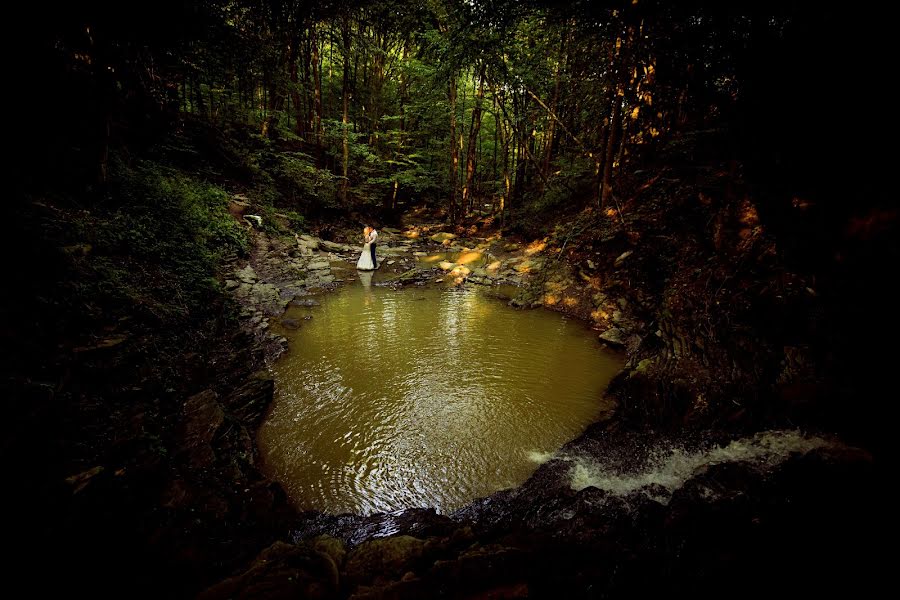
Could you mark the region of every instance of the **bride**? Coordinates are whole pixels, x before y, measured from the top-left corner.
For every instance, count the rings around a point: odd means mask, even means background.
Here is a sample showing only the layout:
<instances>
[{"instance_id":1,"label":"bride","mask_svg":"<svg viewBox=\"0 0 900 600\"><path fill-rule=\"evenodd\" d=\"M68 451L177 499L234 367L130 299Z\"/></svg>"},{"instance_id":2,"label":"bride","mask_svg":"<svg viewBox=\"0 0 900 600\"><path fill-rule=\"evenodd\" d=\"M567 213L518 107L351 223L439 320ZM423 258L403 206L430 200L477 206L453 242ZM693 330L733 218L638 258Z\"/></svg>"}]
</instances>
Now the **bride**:
<instances>
[{"instance_id":1,"label":"bride","mask_svg":"<svg viewBox=\"0 0 900 600\"><path fill-rule=\"evenodd\" d=\"M372 228L367 226L363 229L364 239L364 245L357 264L357 269L364 271L372 271L376 269L372 259L371 245L374 241L371 236Z\"/></svg>"}]
</instances>

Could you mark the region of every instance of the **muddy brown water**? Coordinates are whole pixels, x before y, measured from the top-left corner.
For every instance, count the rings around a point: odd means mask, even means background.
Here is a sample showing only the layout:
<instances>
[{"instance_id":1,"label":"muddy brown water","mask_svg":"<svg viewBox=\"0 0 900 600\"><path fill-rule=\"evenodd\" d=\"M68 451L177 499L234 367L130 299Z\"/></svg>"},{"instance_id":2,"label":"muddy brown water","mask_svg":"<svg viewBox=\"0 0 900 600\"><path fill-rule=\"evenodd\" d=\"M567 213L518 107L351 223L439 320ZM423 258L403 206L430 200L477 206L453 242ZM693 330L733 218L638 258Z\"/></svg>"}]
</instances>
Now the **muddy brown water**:
<instances>
[{"instance_id":1,"label":"muddy brown water","mask_svg":"<svg viewBox=\"0 0 900 600\"><path fill-rule=\"evenodd\" d=\"M366 514L427 505L445 514L479 497L523 483L543 460L579 434L607 410L601 395L622 362L619 356L604 349L589 329L554 312L516 310L470 286L459 289L433 288L392 289L373 285L373 273L352 273L356 280L337 292L320 298L321 306L292 308L288 316L301 318L302 328L287 332L291 350L275 365L276 397L257 437L266 473L281 484L299 509ZM377 272L374 281L387 275Z\"/></svg>"}]
</instances>

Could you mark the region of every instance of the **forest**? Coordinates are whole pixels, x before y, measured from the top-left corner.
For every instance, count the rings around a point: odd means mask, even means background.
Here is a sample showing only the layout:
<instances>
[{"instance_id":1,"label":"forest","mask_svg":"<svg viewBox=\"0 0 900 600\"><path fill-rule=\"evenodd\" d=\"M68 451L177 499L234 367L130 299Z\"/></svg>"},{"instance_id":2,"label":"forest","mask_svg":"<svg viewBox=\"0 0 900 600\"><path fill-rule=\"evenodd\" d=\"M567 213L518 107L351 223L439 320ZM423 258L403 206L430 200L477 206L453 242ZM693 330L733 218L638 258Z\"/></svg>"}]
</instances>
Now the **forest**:
<instances>
[{"instance_id":1,"label":"forest","mask_svg":"<svg viewBox=\"0 0 900 600\"><path fill-rule=\"evenodd\" d=\"M20 6L10 13L11 208L4 243L8 271L2 314L4 419L0 460L8 479L2 507L10 520L11 577L36 593L89 593L157 597L431 598L616 597L664 592L749 596L776 588L795 593L871 593L884 572L875 536L885 519L883 488L897 325L891 317L900 212L892 185L891 20L878 8L791 2L460 0L395 1L225 0L142 1ZM365 503L390 509L336 514L298 501L261 442L290 387L283 356L296 357L339 300L370 281L354 269L367 225L379 230L376 302L409 293L482 294L505 301L504 311L562 313L623 362L601 394L604 407L532 467L528 477L444 511L436 502ZM567 368L564 351L531 352L547 365L511 362L499 380L551 379ZM448 372L463 373L448 349L392 347L379 360L400 365L400 355L424 353ZM660 455L700 457L676 485Z\"/></svg>"}]
</instances>

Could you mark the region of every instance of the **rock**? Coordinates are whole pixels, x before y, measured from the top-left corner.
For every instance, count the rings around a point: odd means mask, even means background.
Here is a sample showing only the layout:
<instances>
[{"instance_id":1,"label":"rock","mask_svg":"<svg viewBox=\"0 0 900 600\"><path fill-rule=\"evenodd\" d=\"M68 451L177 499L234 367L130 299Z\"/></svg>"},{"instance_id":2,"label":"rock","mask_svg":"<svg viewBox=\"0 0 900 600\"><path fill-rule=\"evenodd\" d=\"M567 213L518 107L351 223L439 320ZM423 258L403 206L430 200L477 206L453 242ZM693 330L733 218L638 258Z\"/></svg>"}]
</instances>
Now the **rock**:
<instances>
[{"instance_id":1,"label":"rock","mask_svg":"<svg viewBox=\"0 0 900 600\"><path fill-rule=\"evenodd\" d=\"M358 250L359 248L345 244L341 244L324 240L319 241L320 246L328 250L336 252L346 252Z\"/></svg>"},{"instance_id":2,"label":"rock","mask_svg":"<svg viewBox=\"0 0 900 600\"><path fill-rule=\"evenodd\" d=\"M385 263L390 266L391 265L395 264L398 261L394 260L389 260Z\"/></svg>"},{"instance_id":3,"label":"rock","mask_svg":"<svg viewBox=\"0 0 900 600\"><path fill-rule=\"evenodd\" d=\"M186 399L182 412L183 421L180 431L179 451L186 454L191 465L195 468L209 468L216 459L211 444L219 428L224 424L225 414L217 399L217 393L212 390L205 390Z\"/></svg>"},{"instance_id":4,"label":"rock","mask_svg":"<svg viewBox=\"0 0 900 600\"><path fill-rule=\"evenodd\" d=\"M291 305L296 306L311 307L315 306L319 306L321 304L317 300L309 298L302 298L304 299L294 298L290 303Z\"/></svg>"},{"instance_id":5,"label":"rock","mask_svg":"<svg viewBox=\"0 0 900 600\"><path fill-rule=\"evenodd\" d=\"M256 273L252 266L249 264L242 269L236 272L236 276L241 282L248 283L252 283L256 282L258 278Z\"/></svg>"},{"instance_id":6,"label":"rock","mask_svg":"<svg viewBox=\"0 0 900 600\"><path fill-rule=\"evenodd\" d=\"M614 262L614 266L616 267L620 266L621 263L631 255L633 254L633 250L629 250L625 252L624 252L616 258Z\"/></svg>"},{"instance_id":7,"label":"rock","mask_svg":"<svg viewBox=\"0 0 900 600\"><path fill-rule=\"evenodd\" d=\"M238 281L230 279L226 280L225 281L225 288L227 291L231 291L237 289L240 285Z\"/></svg>"},{"instance_id":8,"label":"rock","mask_svg":"<svg viewBox=\"0 0 900 600\"><path fill-rule=\"evenodd\" d=\"M262 229L263 218L259 215L244 215L243 219L258 229Z\"/></svg>"},{"instance_id":9,"label":"rock","mask_svg":"<svg viewBox=\"0 0 900 600\"><path fill-rule=\"evenodd\" d=\"M271 375L265 371L259 371L252 376L223 400L223 404L228 407L230 412L236 416L244 425L252 428L258 425L273 397L274 391L274 381Z\"/></svg>"},{"instance_id":10,"label":"rock","mask_svg":"<svg viewBox=\"0 0 900 600\"><path fill-rule=\"evenodd\" d=\"M625 333L622 329L614 327L606 331L598 337L600 340L613 347L623 347L627 341L627 337Z\"/></svg>"},{"instance_id":11,"label":"rock","mask_svg":"<svg viewBox=\"0 0 900 600\"><path fill-rule=\"evenodd\" d=\"M302 255L304 250L311 252L319 249L320 240L311 236L304 234L299 235L295 235L295 240L300 249Z\"/></svg>"},{"instance_id":12,"label":"rock","mask_svg":"<svg viewBox=\"0 0 900 600\"><path fill-rule=\"evenodd\" d=\"M343 541L326 534L317 537L310 541L311 546L318 551L323 553L329 556L339 568L343 566L347 552Z\"/></svg>"},{"instance_id":13,"label":"rock","mask_svg":"<svg viewBox=\"0 0 900 600\"><path fill-rule=\"evenodd\" d=\"M381 231L392 234L398 234L402 233L399 229L387 227L385 227L381 229Z\"/></svg>"},{"instance_id":14,"label":"rock","mask_svg":"<svg viewBox=\"0 0 900 600\"><path fill-rule=\"evenodd\" d=\"M394 579L398 578L408 571L415 570L415 566L423 554L424 542L420 539L405 535L373 540L359 545L348 555L345 567L345 575L351 585L357 585L371 581L377 575L381 575L387 578Z\"/></svg>"},{"instance_id":15,"label":"rock","mask_svg":"<svg viewBox=\"0 0 900 600\"><path fill-rule=\"evenodd\" d=\"M453 268L450 274L456 276L460 276L464 277L469 275L471 272L469 268L465 266L461 265Z\"/></svg>"},{"instance_id":16,"label":"rock","mask_svg":"<svg viewBox=\"0 0 900 600\"><path fill-rule=\"evenodd\" d=\"M592 260L588 259L587 262L588 268L592 270L596 269L596 265Z\"/></svg>"},{"instance_id":17,"label":"rock","mask_svg":"<svg viewBox=\"0 0 900 600\"><path fill-rule=\"evenodd\" d=\"M323 260L313 261L307 265L307 269L312 270L323 270L330 269L330 266L328 262Z\"/></svg>"},{"instance_id":18,"label":"rock","mask_svg":"<svg viewBox=\"0 0 900 600\"><path fill-rule=\"evenodd\" d=\"M456 238L457 236L454 234L445 232L441 232L430 236L431 240L438 243L443 243Z\"/></svg>"},{"instance_id":19,"label":"rock","mask_svg":"<svg viewBox=\"0 0 900 600\"><path fill-rule=\"evenodd\" d=\"M284 318L280 320L282 326L288 329L294 330L299 329L301 324L299 320L292 318Z\"/></svg>"},{"instance_id":20,"label":"rock","mask_svg":"<svg viewBox=\"0 0 900 600\"><path fill-rule=\"evenodd\" d=\"M339 590L339 574L336 564L329 555L306 545L294 545L279 541L261 552L245 572L237 576L227 579L198 595L201 600L250 599L270 599L285 600L298 598L321 599L337 598Z\"/></svg>"},{"instance_id":21,"label":"rock","mask_svg":"<svg viewBox=\"0 0 900 600\"><path fill-rule=\"evenodd\" d=\"M438 265L442 270L447 271L448 271L454 268L455 264L455 263L447 261L441 261Z\"/></svg>"},{"instance_id":22,"label":"rock","mask_svg":"<svg viewBox=\"0 0 900 600\"><path fill-rule=\"evenodd\" d=\"M497 260L492 262L486 267L487 271L488 271L492 273L497 273L500 269L502 265L501 261Z\"/></svg>"}]
</instances>

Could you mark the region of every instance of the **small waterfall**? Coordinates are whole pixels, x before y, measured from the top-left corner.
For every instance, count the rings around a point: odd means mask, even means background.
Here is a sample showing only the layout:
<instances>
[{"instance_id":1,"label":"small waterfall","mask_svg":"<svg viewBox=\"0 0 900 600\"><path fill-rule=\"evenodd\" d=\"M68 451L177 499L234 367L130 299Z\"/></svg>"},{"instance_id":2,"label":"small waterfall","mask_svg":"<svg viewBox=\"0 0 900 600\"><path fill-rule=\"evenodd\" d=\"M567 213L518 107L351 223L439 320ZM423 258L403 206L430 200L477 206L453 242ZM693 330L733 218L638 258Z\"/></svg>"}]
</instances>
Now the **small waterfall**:
<instances>
[{"instance_id":1,"label":"small waterfall","mask_svg":"<svg viewBox=\"0 0 900 600\"><path fill-rule=\"evenodd\" d=\"M742 463L764 470L771 469L794 455L802 455L817 449L836 446L836 442L821 437L806 435L798 431L774 430L759 433L753 436L732 441L726 445L693 451L688 451L675 447L653 449L642 467L638 471L622 472L583 457L557 457L573 463L570 472L570 484L574 490L579 491L592 486L616 495L623 496L644 489L654 500L667 502L672 493L708 466L726 463ZM665 497L659 497L660 486L669 492Z\"/></svg>"}]
</instances>

